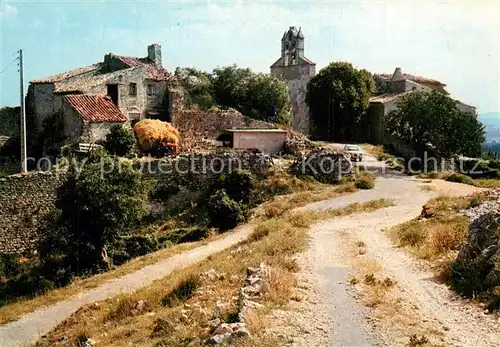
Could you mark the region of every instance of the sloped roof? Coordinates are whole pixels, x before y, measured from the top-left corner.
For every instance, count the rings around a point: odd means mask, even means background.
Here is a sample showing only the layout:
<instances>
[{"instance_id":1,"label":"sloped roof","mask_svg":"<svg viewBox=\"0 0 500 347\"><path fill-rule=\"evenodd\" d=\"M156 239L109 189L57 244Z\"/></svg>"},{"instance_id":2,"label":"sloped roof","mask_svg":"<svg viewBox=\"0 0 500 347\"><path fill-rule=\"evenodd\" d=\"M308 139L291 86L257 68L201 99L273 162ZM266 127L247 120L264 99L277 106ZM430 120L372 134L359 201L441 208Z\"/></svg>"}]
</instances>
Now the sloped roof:
<instances>
[{"instance_id":1,"label":"sloped roof","mask_svg":"<svg viewBox=\"0 0 500 347\"><path fill-rule=\"evenodd\" d=\"M91 72L97 70L101 68L102 63L99 63L88 66L74 69L67 72L62 73L43 78L34 80L33 79L30 83L36 84L53 83L57 82L74 77Z\"/></svg>"},{"instance_id":2,"label":"sloped roof","mask_svg":"<svg viewBox=\"0 0 500 347\"><path fill-rule=\"evenodd\" d=\"M441 86L446 86L446 84L436 80L420 76L413 75L411 74L404 73L402 74L404 78L417 83L426 84L433 84ZM393 74L387 74L383 73L385 74L376 74L373 76L378 77L379 77L385 80L390 80L393 76Z\"/></svg>"},{"instance_id":3,"label":"sloped roof","mask_svg":"<svg viewBox=\"0 0 500 347\"><path fill-rule=\"evenodd\" d=\"M89 71L89 72L70 78L56 82L54 92L57 93L80 92L84 92L90 88L102 84L106 84L107 80L115 78L135 69L137 68L128 68L119 70L112 72L104 73L100 70Z\"/></svg>"},{"instance_id":4,"label":"sloped roof","mask_svg":"<svg viewBox=\"0 0 500 347\"><path fill-rule=\"evenodd\" d=\"M118 56L114 55L114 57L130 67L134 67L143 69L147 69L149 79L157 81L161 81L174 79L175 77L171 74L164 68L160 66L158 66L153 62L147 58L141 58L122 56Z\"/></svg>"},{"instance_id":5,"label":"sloped roof","mask_svg":"<svg viewBox=\"0 0 500 347\"><path fill-rule=\"evenodd\" d=\"M410 92L405 92L403 93L386 93L376 96L370 97L369 102L372 103L385 103L390 102L395 100L401 96L406 94Z\"/></svg>"},{"instance_id":6,"label":"sloped roof","mask_svg":"<svg viewBox=\"0 0 500 347\"><path fill-rule=\"evenodd\" d=\"M90 83L89 79L96 78L116 73L117 71L111 71L107 70L105 63L101 62L89 66L78 68L62 73L39 79L33 80L29 83L35 84L56 83L56 92L71 91L78 90L78 82ZM124 71L128 68L136 68L145 70L147 73L147 78L154 81L174 81L176 78L164 68L155 64L147 58L139 58L113 55L111 56L124 64L126 68L118 71ZM65 85L58 86L57 83L64 83ZM68 88L69 84L73 87Z\"/></svg>"},{"instance_id":7,"label":"sloped roof","mask_svg":"<svg viewBox=\"0 0 500 347\"><path fill-rule=\"evenodd\" d=\"M85 120L91 122L124 122L128 120L126 116L122 114L119 108L106 96L96 95L80 94L78 95L70 95L64 96L64 100Z\"/></svg>"},{"instance_id":8,"label":"sloped roof","mask_svg":"<svg viewBox=\"0 0 500 347\"><path fill-rule=\"evenodd\" d=\"M299 56L300 61L298 65L317 65L306 57ZM271 68L275 67L284 66L282 57L280 57L270 66Z\"/></svg>"}]
</instances>

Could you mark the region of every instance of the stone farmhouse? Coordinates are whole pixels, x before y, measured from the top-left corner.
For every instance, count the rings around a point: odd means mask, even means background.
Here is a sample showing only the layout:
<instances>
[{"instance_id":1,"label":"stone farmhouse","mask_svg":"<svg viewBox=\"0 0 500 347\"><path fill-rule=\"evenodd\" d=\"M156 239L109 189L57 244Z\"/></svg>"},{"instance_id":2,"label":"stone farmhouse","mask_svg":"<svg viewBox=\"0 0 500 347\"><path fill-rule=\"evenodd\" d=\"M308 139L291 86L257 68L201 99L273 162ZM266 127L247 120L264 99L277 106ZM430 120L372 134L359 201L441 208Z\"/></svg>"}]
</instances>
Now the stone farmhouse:
<instances>
[{"instance_id":1,"label":"stone farmhouse","mask_svg":"<svg viewBox=\"0 0 500 347\"><path fill-rule=\"evenodd\" d=\"M169 93L175 83L175 77L162 67L161 48L159 44L153 44L148 47L147 57L141 58L121 56L112 54L106 54L103 61L90 66L75 69L71 71L40 79L31 81L26 99L28 119L34 131L39 133L43 130L44 120L54 115L62 115L65 142L69 143L84 142L94 142L105 137L112 125L128 122L132 123L145 118L157 118L169 121Z\"/></svg>"},{"instance_id":2,"label":"stone farmhouse","mask_svg":"<svg viewBox=\"0 0 500 347\"><path fill-rule=\"evenodd\" d=\"M270 69L271 75L275 76L287 82L290 92L293 112L292 125L293 129L308 134L310 129L309 118L309 110L305 101L307 90L307 85L310 80L315 74L316 64L304 56L304 36L301 29L291 26L288 31L285 31L281 40L281 55L276 62L271 65Z\"/></svg>"},{"instance_id":3,"label":"stone farmhouse","mask_svg":"<svg viewBox=\"0 0 500 347\"><path fill-rule=\"evenodd\" d=\"M388 141L384 137L384 131L383 122L385 116L391 111L397 108L397 102L400 97L408 93L415 91L436 91L445 95L449 95L445 88L446 84L436 80L414 75L403 73L400 67L397 67L393 74L375 74L374 77L377 88L377 90L385 92L383 94L370 98L370 103L368 111L368 123L366 129L367 140L371 143L376 144L381 144ZM476 116L476 107L457 101L457 106L463 111L471 113L471 115Z\"/></svg>"}]
</instances>

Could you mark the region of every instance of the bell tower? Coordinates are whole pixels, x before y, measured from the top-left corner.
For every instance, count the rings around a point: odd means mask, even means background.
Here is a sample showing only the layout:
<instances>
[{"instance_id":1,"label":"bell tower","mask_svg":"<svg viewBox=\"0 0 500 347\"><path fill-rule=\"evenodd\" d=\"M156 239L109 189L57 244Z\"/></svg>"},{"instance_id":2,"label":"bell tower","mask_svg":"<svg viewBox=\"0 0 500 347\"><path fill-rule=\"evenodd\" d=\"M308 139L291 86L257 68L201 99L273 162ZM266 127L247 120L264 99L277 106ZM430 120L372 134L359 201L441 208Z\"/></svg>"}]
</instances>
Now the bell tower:
<instances>
[{"instance_id":1,"label":"bell tower","mask_svg":"<svg viewBox=\"0 0 500 347\"><path fill-rule=\"evenodd\" d=\"M307 91L307 85L309 81L315 74L315 63L305 57L304 52L304 36L300 27L298 30L295 26L291 26L284 33L281 39L281 55L275 63L270 68L271 75L281 79L287 83L289 88L293 114L292 125L294 129L309 134L309 111L305 99Z\"/></svg>"},{"instance_id":2,"label":"bell tower","mask_svg":"<svg viewBox=\"0 0 500 347\"><path fill-rule=\"evenodd\" d=\"M281 52L284 66L292 65L296 65L300 63L299 57L304 57L304 37L300 27L299 30L292 26L284 34L281 41Z\"/></svg>"}]
</instances>

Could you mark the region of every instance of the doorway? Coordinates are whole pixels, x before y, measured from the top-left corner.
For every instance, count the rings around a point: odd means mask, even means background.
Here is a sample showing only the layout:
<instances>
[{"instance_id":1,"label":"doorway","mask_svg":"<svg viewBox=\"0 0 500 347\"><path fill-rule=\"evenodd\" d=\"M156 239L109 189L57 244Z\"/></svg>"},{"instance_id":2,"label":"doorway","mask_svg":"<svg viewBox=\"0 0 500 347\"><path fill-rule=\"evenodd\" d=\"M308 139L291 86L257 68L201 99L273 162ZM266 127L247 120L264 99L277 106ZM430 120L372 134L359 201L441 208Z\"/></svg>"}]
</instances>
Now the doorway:
<instances>
[{"instance_id":1,"label":"doorway","mask_svg":"<svg viewBox=\"0 0 500 347\"><path fill-rule=\"evenodd\" d=\"M111 84L107 85L107 94L111 99L113 103L117 106L118 106L119 92L118 88L118 84Z\"/></svg>"}]
</instances>

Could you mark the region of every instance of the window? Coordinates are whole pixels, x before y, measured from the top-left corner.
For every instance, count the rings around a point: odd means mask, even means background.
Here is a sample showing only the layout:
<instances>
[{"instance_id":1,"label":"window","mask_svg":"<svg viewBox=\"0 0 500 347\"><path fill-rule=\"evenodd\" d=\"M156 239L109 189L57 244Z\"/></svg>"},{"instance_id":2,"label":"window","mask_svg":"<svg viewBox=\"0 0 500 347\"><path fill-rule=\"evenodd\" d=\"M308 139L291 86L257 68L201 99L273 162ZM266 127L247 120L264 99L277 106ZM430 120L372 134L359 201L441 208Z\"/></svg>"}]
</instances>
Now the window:
<instances>
[{"instance_id":1,"label":"window","mask_svg":"<svg viewBox=\"0 0 500 347\"><path fill-rule=\"evenodd\" d=\"M132 96L137 96L137 84L135 83L130 83L129 86L129 95Z\"/></svg>"},{"instance_id":2,"label":"window","mask_svg":"<svg viewBox=\"0 0 500 347\"><path fill-rule=\"evenodd\" d=\"M147 94L148 96L152 96L153 94L153 85L149 84L147 86Z\"/></svg>"}]
</instances>

